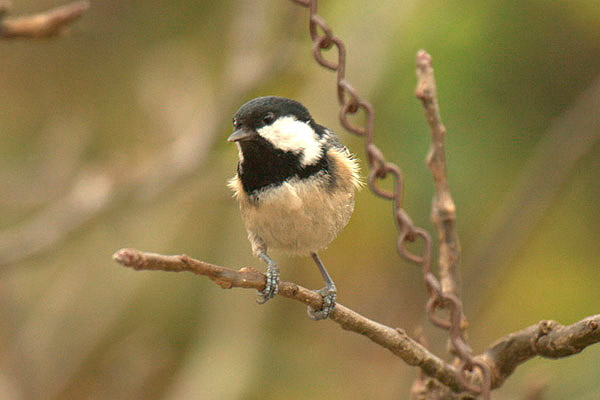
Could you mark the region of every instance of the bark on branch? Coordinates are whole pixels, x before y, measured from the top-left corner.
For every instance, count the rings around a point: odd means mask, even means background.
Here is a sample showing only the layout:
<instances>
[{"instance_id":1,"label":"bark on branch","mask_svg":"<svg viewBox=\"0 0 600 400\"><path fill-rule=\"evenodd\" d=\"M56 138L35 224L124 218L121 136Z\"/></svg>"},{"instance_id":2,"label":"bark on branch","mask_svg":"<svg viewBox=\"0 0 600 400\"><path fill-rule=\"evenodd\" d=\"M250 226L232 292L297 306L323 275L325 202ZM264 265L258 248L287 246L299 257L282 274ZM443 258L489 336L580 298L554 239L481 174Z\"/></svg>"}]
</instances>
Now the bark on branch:
<instances>
[{"instance_id":1,"label":"bark on branch","mask_svg":"<svg viewBox=\"0 0 600 400\"><path fill-rule=\"evenodd\" d=\"M537 324L510 334L496 341L479 357L490 366L492 373L492 387L500 387L519 365L536 356L555 359L577 354L590 345L600 342L600 314L583 319L571 325L564 326L553 320L542 321Z\"/></svg>"},{"instance_id":2,"label":"bark on branch","mask_svg":"<svg viewBox=\"0 0 600 400\"><path fill-rule=\"evenodd\" d=\"M67 29L69 24L78 19L89 7L89 0L75 2L40 13L36 14L12 18L4 18L9 10L9 5L5 2L0 2L0 38L4 39L21 38L49 38L63 34Z\"/></svg>"},{"instance_id":3,"label":"bark on branch","mask_svg":"<svg viewBox=\"0 0 600 400\"><path fill-rule=\"evenodd\" d=\"M564 326L554 321L545 321L508 335L496 341L482 354L476 357L489 365L492 377L492 388L498 388L513 373L517 366L536 356L548 358L561 358L578 353L588 346L600 342L600 314L586 318L569 326ZM343 329L364 335L377 344L387 349L410 365L418 367L427 375L447 386L456 393L462 390L454 368L427 350L423 345L409 337L404 330L387 326L369 319L338 303L329 318ZM205 276L224 289L241 288L263 290L266 278L264 274L251 267L246 267L236 270L197 260L184 255L163 255L139 251L134 249L122 249L113 254L113 259L121 265L138 270L181 272L185 271ZM278 295L298 301L313 308L318 309L322 307L322 297L315 292L292 282L280 281Z\"/></svg>"},{"instance_id":4,"label":"bark on branch","mask_svg":"<svg viewBox=\"0 0 600 400\"><path fill-rule=\"evenodd\" d=\"M431 144L427 159L427 164L432 173L434 179L435 193L432 205L431 218L437 230L439 241L439 263L440 279L444 293L460 297L460 256L461 250L456 227L456 207L451 195L448 181L444 143L446 129L441 120L431 56L422 49L417 56L417 70L418 82L415 94L421 100L425 114L431 133Z\"/></svg>"},{"instance_id":5,"label":"bark on branch","mask_svg":"<svg viewBox=\"0 0 600 400\"><path fill-rule=\"evenodd\" d=\"M338 303L329 318L345 329L365 336L374 342L387 349L410 365L418 367L426 374L436 379L456 391L460 391L461 387L453 368L407 335L404 330L397 328L392 328L369 319ZM172 256L143 252L133 249L122 249L113 254L113 259L124 266L139 270L158 270L174 272L186 271L206 276L224 289L237 288L255 289L260 291L264 289L266 279L265 275L250 267L246 267L236 270L193 259L185 255L178 255ZM320 309L322 305L322 297L317 293L292 282L283 281L279 283L278 295L298 301L315 309Z\"/></svg>"},{"instance_id":6,"label":"bark on branch","mask_svg":"<svg viewBox=\"0 0 600 400\"><path fill-rule=\"evenodd\" d=\"M427 159L427 163L433 174L435 186L435 194L432 206L432 220L437 230L440 244L439 259L440 280L444 293L459 295L460 283L460 246L456 229L456 208L450 193L447 175L444 141L446 130L441 120L431 57L425 51L420 51L417 56L417 72L418 80L416 96L421 100L430 129L432 138L431 146ZM567 327L553 321L542 321L535 325L508 335L496 341L482 354L475 358L490 366L491 388L498 388L513 373L517 366L536 356L551 358L561 358L581 352L586 347L600 341L600 315L594 315ZM463 316L464 326L466 321Z\"/></svg>"}]
</instances>

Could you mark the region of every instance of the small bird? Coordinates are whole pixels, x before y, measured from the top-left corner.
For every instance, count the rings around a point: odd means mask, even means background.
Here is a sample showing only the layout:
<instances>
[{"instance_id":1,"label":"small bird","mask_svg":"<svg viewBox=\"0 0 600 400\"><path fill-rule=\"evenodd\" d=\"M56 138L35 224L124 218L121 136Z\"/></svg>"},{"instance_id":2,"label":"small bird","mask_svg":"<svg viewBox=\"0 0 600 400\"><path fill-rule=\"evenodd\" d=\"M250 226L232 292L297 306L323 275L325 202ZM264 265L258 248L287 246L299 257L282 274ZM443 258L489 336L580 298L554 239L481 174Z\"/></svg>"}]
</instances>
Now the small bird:
<instances>
[{"instance_id":1,"label":"small bird","mask_svg":"<svg viewBox=\"0 0 600 400\"><path fill-rule=\"evenodd\" d=\"M267 267L265 289L258 294L257 302L263 304L277 293L280 273L278 266L267 254L268 249L280 250L291 255L310 255L319 269L327 286L318 291L323 298L322 310L307 309L309 317L315 320L326 319L335 307L337 289L316 252L330 244L347 224L354 209L354 191L361 186L358 165L354 157L339 141L332 131L316 123L302 103L289 99L273 96L255 98L242 105L233 117L234 132L228 137L228 142L235 142L238 148L239 159L236 175L230 180L229 185L238 201L253 253L265 262Z\"/></svg>"}]
</instances>

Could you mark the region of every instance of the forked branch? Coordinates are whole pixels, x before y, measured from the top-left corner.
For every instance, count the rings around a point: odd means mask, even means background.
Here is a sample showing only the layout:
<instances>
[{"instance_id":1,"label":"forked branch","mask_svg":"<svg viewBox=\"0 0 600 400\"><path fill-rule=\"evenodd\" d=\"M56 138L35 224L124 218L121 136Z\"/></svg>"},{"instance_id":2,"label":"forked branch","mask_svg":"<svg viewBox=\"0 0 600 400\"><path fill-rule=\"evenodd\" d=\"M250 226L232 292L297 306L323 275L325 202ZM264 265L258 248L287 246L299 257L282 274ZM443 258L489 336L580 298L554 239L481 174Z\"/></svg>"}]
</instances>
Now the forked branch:
<instances>
[{"instance_id":1,"label":"forked branch","mask_svg":"<svg viewBox=\"0 0 600 400\"><path fill-rule=\"evenodd\" d=\"M544 321L514 333L509 334L493 343L485 352L476 358L490 366L493 388L500 387L517 366L536 356L548 358L563 358L580 352L588 346L600 342L600 313L568 326L564 326L554 321ZM344 328L343 329L364 335L377 344L387 349L410 365L418 367L426 374L457 392L462 389L456 375L455 369L430 352L419 343L411 338L401 329L395 329L372 320L338 303L329 318ZM139 270L179 272L187 271L199 275L206 276L224 289L239 288L262 290L265 284L265 275L250 267L246 267L236 270L200 261L184 255L170 256L144 252L133 249L122 249L113 254L113 259L124 266ZM279 295L318 309L322 306L322 297L315 292L292 282L280 281Z\"/></svg>"},{"instance_id":2,"label":"forked branch","mask_svg":"<svg viewBox=\"0 0 600 400\"><path fill-rule=\"evenodd\" d=\"M492 387L500 387L519 365L536 356L555 359L565 357L576 354L582 351L588 346L600 342L600 314L583 319L571 325L564 326L553 320L543 321L519 331L509 334L493 343L479 358L491 366L492 374Z\"/></svg>"},{"instance_id":3,"label":"forked branch","mask_svg":"<svg viewBox=\"0 0 600 400\"><path fill-rule=\"evenodd\" d=\"M456 391L460 391L461 387L457 379L454 369L407 335L404 330L392 328L369 319L350 309L338 303L329 317L344 329L358 333L367 337L374 342L387 349L410 365L419 367L425 373L441 382ZM124 266L139 270L158 270L174 272L188 271L200 275L206 276L224 289L237 288L255 289L261 292L264 288L266 280L265 275L250 267L246 267L236 270L193 259L185 255L170 256L144 252L133 249L122 249L113 254L113 259ZM322 309L322 297L317 293L292 282L280 281L278 295L298 301L315 309Z\"/></svg>"},{"instance_id":4,"label":"forked branch","mask_svg":"<svg viewBox=\"0 0 600 400\"><path fill-rule=\"evenodd\" d=\"M422 101L432 134L432 144L428 159L428 165L433 173L436 193L432 209L432 218L440 239L440 266L441 284L433 285L441 289L431 290L434 300L447 299L436 305L445 307L452 303L451 314L460 316L452 319L450 323L434 318L435 324L450 330L450 336L456 352L462 360L460 375L455 368L428 351L423 345L408 337L404 330L387 326L369 319L338 303L329 317L344 329L358 333L387 349L410 365L419 367L439 387L440 382L457 394L451 398L473 398L472 394L464 392L465 387L488 398L490 389L500 386L518 365L537 355L553 358L563 357L580 352L586 347L600 341L600 315L590 317L575 324L565 327L553 321L543 321L538 324L500 339L481 355L473 357L461 334L462 305L458 296L460 282L459 269L460 249L455 223L455 208L448 185L444 147L445 128L441 122L430 55L420 51L417 61L417 72L419 76L417 95ZM263 291L266 280L265 275L252 268L246 267L236 270L196 260L186 256L169 256L143 252L132 249L121 249L113 255L114 260L123 265L138 270L158 270L176 272L186 271L206 276L223 288L245 288ZM342 105L341 114L342 124L353 132L363 135L372 145L373 113L371 105L359 99L354 90L338 71L338 88ZM316 309L322 308L322 296L293 282L280 281L278 294L297 301ZM351 125L345 118L352 106L357 110L360 105L367 113L369 122L364 130ZM333 36L327 26L321 26L327 36L313 38L318 45L328 40L337 44L341 61L344 53L341 40ZM325 22L316 15L316 2L295 0L302 5L311 7L311 23ZM375 146L367 146L372 162L376 157ZM343 103L345 90L349 92L353 100ZM462 372L469 371L479 371L466 377L461 381ZM385 198L393 198L391 194L374 190ZM420 381L423 391L429 390L424 381ZM436 301L430 302L431 310L435 311ZM325 66L331 69L336 69L325 62ZM421 258L413 256L413 261ZM417 386L413 393L421 389ZM317 51L315 58L320 59ZM314 49L323 48L315 45Z\"/></svg>"}]
</instances>

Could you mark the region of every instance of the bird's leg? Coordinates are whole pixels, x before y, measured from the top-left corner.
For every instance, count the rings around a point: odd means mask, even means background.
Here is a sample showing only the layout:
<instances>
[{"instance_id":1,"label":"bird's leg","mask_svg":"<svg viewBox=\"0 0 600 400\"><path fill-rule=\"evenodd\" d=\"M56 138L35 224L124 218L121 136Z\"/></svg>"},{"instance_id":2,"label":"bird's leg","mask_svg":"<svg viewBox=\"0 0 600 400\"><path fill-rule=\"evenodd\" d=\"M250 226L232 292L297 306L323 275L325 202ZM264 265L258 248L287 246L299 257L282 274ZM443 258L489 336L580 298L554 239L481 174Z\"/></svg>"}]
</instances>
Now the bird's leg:
<instances>
[{"instance_id":1,"label":"bird's leg","mask_svg":"<svg viewBox=\"0 0 600 400\"><path fill-rule=\"evenodd\" d=\"M315 310L308 306L307 313L310 319L317 320L326 319L334 309L336 304L336 296L337 290L335 285L320 259L316 253L311 253L312 257L319 269L325 282L326 286L317 292L323 297L323 306L321 310Z\"/></svg>"},{"instance_id":2,"label":"bird's leg","mask_svg":"<svg viewBox=\"0 0 600 400\"><path fill-rule=\"evenodd\" d=\"M276 295L278 290L279 279L280 273L278 265L263 251L258 256L265 262L267 266L266 277L266 284L264 290L258 293L257 300L258 304L263 304Z\"/></svg>"}]
</instances>

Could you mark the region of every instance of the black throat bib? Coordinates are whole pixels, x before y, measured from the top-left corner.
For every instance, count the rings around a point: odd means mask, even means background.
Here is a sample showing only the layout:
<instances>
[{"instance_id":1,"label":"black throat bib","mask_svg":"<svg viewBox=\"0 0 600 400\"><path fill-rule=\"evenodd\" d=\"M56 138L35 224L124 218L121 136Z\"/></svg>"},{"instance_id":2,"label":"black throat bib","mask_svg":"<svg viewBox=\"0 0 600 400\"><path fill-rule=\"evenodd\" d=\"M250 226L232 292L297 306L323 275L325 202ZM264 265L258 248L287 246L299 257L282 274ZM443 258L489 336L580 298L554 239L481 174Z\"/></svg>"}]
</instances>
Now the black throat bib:
<instances>
[{"instance_id":1,"label":"black throat bib","mask_svg":"<svg viewBox=\"0 0 600 400\"><path fill-rule=\"evenodd\" d=\"M258 136L248 140L239 142L243 156L243 161L238 163L238 174L240 178L245 192L249 195L255 194L260 190L270 186L277 186L294 177L305 179L315 175L321 172L330 173L330 166L325 151L319 160L314 164L303 166L300 161L303 153L296 153L288 151L284 151L275 147L264 138Z\"/></svg>"}]
</instances>

